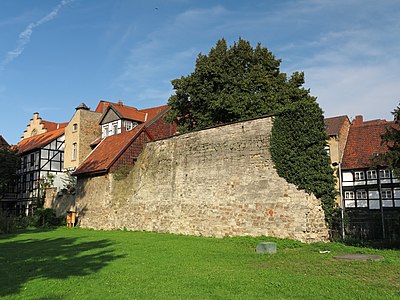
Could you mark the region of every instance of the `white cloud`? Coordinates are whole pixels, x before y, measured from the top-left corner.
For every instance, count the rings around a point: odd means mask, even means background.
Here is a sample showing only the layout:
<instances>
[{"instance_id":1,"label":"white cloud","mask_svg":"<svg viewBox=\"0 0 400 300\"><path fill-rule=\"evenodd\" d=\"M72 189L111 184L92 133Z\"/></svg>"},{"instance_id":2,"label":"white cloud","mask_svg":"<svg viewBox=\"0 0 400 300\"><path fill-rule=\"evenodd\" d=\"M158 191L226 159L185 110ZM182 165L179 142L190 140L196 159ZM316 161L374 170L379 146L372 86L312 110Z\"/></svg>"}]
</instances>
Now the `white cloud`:
<instances>
[{"instance_id":1,"label":"white cloud","mask_svg":"<svg viewBox=\"0 0 400 300\"><path fill-rule=\"evenodd\" d=\"M325 112L326 116L342 115L346 114L353 117L359 114L364 115L366 119L385 118L391 118L390 112L398 105L400 90L397 83L400 75L400 71L390 71L393 65L399 66L399 61L387 61L379 65L362 66L346 65L335 65L305 69L307 86L311 88L311 94L318 97L318 101Z\"/></svg>"},{"instance_id":2,"label":"white cloud","mask_svg":"<svg viewBox=\"0 0 400 300\"><path fill-rule=\"evenodd\" d=\"M294 71L305 71L307 87L311 88L311 93L316 96L327 115L347 114L351 116L358 114L364 114L366 118L391 117L390 112L397 104L399 92L397 80L400 74L400 59L397 59L400 48L400 19L395 17L398 6L395 1L385 0L383 6L374 1L354 0L323 1L319 0L302 0L279 3L275 5L257 3L260 9L244 10L231 10L229 3L224 7L220 5L207 8L193 8L178 15L168 23L150 33L132 49L120 76L113 83L120 88L143 98L166 97L160 100L166 100L171 92L170 80L190 73L194 68L194 61L199 52L207 53L219 38L225 37L229 43L240 36L251 41L253 45L259 42L271 49L276 56L283 58L282 70L290 74ZM370 17L381 15L376 19ZM171 49L176 53L171 55Z\"/></svg>"},{"instance_id":3,"label":"white cloud","mask_svg":"<svg viewBox=\"0 0 400 300\"><path fill-rule=\"evenodd\" d=\"M31 36L35 28L44 24L50 21L56 17L62 7L74 1L75 0L62 0L52 11L42 18L36 22L31 23L19 34L16 48L8 52L5 58L0 65L0 71L4 69L6 65L10 63L22 54L26 46L30 41Z\"/></svg>"},{"instance_id":4,"label":"white cloud","mask_svg":"<svg viewBox=\"0 0 400 300\"><path fill-rule=\"evenodd\" d=\"M400 75L400 60L398 56L400 49L400 19L393 17L399 9L399 5L391 1L384 1L384 6L371 1L349 1L335 7L328 4L320 6L320 13L331 17L336 15L326 11L330 9L343 10L348 9L349 16L345 17L338 15L337 23L341 25L330 25L319 30L314 34L306 35L298 42L290 42L278 48L284 58L283 66L288 74L298 70L304 71L306 78L306 86L311 89L311 94L318 97L318 101L325 112L326 116L330 116L346 114L352 117L359 114L364 115L365 119L392 118L391 112L399 102L400 89L398 83ZM351 12L357 10L357 14L353 17ZM374 15L378 18L370 18Z\"/></svg>"}]
</instances>

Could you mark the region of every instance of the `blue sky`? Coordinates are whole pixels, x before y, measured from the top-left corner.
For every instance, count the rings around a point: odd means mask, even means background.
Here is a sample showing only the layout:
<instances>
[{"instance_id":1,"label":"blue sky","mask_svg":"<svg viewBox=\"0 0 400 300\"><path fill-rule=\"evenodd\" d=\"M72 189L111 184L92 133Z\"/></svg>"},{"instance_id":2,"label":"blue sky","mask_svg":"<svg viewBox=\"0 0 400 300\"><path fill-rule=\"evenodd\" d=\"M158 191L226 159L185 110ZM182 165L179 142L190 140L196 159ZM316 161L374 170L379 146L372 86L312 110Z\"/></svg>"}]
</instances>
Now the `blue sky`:
<instances>
[{"instance_id":1,"label":"blue sky","mask_svg":"<svg viewBox=\"0 0 400 300\"><path fill-rule=\"evenodd\" d=\"M49 121L66 122L73 116L75 106L83 102L94 109L100 99L115 101L121 99L128 105L143 108L165 104L173 92L170 80L191 74L198 53L208 53L218 39L225 38L230 45L240 37L250 41L253 47L259 42L283 60L280 70L289 74L295 71L305 71L306 86L317 99L327 117L346 114L351 118L361 113L365 119L392 118L391 112L400 101L400 2L396 0L336 0L238 1L176 0L162 1L106 0L0 0L0 101L1 105L0 132L10 143L17 143L34 112L39 112L41 117Z\"/></svg>"}]
</instances>

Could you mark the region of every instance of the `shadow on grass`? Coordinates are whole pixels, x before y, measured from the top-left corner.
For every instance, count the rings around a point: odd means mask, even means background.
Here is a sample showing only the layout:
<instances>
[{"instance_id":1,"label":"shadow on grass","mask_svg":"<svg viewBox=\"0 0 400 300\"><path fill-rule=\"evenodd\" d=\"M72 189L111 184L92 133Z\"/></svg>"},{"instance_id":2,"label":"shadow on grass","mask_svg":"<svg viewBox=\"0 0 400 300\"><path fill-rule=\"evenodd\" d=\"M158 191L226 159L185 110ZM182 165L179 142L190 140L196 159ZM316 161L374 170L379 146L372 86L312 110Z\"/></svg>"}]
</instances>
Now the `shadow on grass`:
<instances>
[{"instance_id":1,"label":"shadow on grass","mask_svg":"<svg viewBox=\"0 0 400 300\"><path fill-rule=\"evenodd\" d=\"M64 279L74 276L85 276L98 271L113 261L124 256L113 254L114 250L109 247L113 244L109 241L105 240L82 242L77 238L68 238L43 239L37 240L29 239L17 241L12 241L0 243L0 279L0 297L18 293L26 282L35 279Z\"/></svg>"},{"instance_id":2,"label":"shadow on grass","mask_svg":"<svg viewBox=\"0 0 400 300\"><path fill-rule=\"evenodd\" d=\"M61 226L55 226L51 227L34 227L18 228L14 230L10 233L1 233L0 236L0 241L2 240L11 239L21 234L32 233L38 232L39 233L52 231L56 230L56 229ZM1 245L0 243L0 247L1 249ZM1 253L0 256L1 258Z\"/></svg>"}]
</instances>

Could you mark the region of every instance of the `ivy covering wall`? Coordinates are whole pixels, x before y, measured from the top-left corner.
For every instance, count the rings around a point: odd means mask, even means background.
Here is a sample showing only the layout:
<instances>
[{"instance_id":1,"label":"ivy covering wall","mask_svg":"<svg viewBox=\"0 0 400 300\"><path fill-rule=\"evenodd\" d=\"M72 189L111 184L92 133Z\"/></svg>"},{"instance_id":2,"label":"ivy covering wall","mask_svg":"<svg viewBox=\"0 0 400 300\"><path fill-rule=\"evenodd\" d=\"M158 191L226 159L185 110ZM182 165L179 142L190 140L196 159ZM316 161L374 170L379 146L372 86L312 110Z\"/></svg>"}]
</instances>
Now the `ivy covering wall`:
<instances>
[{"instance_id":1,"label":"ivy covering wall","mask_svg":"<svg viewBox=\"0 0 400 300\"><path fill-rule=\"evenodd\" d=\"M271 137L271 154L277 170L278 174L289 182L295 184L297 187L315 195L321 199L327 222L330 224L334 207L334 201L335 193L334 189L335 181L332 168L330 166L330 159L325 149L326 142L327 138L322 111L315 99L310 98L296 102L289 106L274 118L274 124Z\"/></svg>"}]
</instances>

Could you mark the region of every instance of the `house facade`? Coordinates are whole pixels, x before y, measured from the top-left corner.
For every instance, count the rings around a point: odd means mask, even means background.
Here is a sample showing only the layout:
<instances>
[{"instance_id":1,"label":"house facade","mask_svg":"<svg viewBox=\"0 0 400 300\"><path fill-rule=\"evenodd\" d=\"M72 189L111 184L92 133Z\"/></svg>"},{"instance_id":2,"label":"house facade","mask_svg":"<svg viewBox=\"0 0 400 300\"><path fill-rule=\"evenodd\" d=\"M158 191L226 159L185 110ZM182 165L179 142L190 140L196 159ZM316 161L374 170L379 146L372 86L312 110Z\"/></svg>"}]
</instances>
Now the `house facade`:
<instances>
[{"instance_id":1,"label":"house facade","mask_svg":"<svg viewBox=\"0 0 400 300\"><path fill-rule=\"evenodd\" d=\"M110 103L100 119L99 124L102 129L102 138L91 153L79 166L73 174L79 177L86 176L100 176L116 170L125 166L132 166L140 154L146 143L146 142L171 136L176 133L176 125L167 123L164 118L170 109L167 105L163 106L140 110L125 106L120 102L117 104Z\"/></svg>"},{"instance_id":2,"label":"house facade","mask_svg":"<svg viewBox=\"0 0 400 300\"><path fill-rule=\"evenodd\" d=\"M34 112L32 120L31 118L30 121L25 130L22 137L20 138L23 139L28 138L37 135L66 127L68 123L59 123L48 121L45 120L40 117L38 112Z\"/></svg>"},{"instance_id":3,"label":"house facade","mask_svg":"<svg viewBox=\"0 0 400 300\"><path fill-rule=\"evenodd\" d=\"M334 175L336 178L336 189L338 193L336 197L336 203L338 206L342 206L342 198L340 190L341 186L341 180L339 175L341 171L341 166L343 158L344 150L346 145L349 129L351 124L348 116L339 116L337 117L325 118L324 121L328 138L327 143L327 151L330 157L331 161L331 165L334 169Z\"/></svg>"},{"instance_id":4,"label":"house facade","mask_svg":"<svg viewBox=\"0 0 400 300\"><path fill-rule=\"evenodd\" d=\"M102 138L105 138L109 136L122 133L133 130L137 126L145 122L147 118L147 114L133 107L128 106L124 105L122 101L120 101L116 104L112 103L108 105L99 123L101 127L102 133Z\"/></svg>"},{"instance_id":5,"label":"house facade","mask_svg":"<svg viewBox=\"0 0 400 300\"><path fill-rule=\"evenodd\" d=\"M362 116L356 116L350 127L341 167L342 194L344 199L344 209L350 217L349 231L353 231L353 235L357 235L362 238L369 238L373 239L394 237L400 233L400 229L397 224L400 219L400 181L387 166L379 165L374 161L374 157L379 154L384 153L388 150L386 145L381 142L381 135L384 134L388 126L396 126L395 122L383 120L364 121Z\"/></svg>"},{"instance_id":6,"label":"house facade","mask_svg":"<svg viewBox=\"0 0 400 300\"><path fill-rule=\"evenodd\" d=\"M29 215L44 195L44 188L51 186L61 189L63 185L63 181L64 175L63 171L64 153L64 143L65 141L64 128L62 128L39 134L29 138L25 138L20 141L17 146L20 157L20 167L17 172L16 199L14 210L19 214L24 214Z\"/></svg>"},{"instance_id":7,"label":"house facade","mask_svg":"<svg viewBox=\"0 0 400 300\"><path fill-rule=\"evenodd\" d=\"M90 146L95 139L101 136L101 128L99 125L99 120L102 115L102 112L92 111L83 103L75 108L75 112L65 129L65 143L64 168L67 170L75 170L89 154L92 150Z\"/></svg>"}]
</instances>

